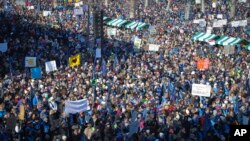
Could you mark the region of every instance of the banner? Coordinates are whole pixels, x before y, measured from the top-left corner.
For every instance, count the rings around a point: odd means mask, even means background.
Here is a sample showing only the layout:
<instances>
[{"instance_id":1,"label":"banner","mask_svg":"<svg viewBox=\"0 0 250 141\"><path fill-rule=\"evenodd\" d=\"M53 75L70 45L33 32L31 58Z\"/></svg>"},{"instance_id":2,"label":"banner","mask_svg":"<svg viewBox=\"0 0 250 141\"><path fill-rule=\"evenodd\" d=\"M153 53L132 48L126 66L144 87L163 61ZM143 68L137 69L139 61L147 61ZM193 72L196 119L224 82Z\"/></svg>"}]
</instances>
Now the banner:
<instances>
[{"instance_id":1,"label":"banner","mask_svg":"<svg viewBox=\"0 0 250 141\"><path fill-rule=\"evenodd\" d=\"M199 24L201 22L206 22L206 20L204 19L195 19L194 18L193 23Z\"/></svg>"},{"instance_id":2,"label":"banner","mask_svg":"<svg viewBox=\"0 0 250 141\"><path fill-rule=\"evenodd\" d=\"M246 26L247 26L247 20L240 20L238 21L232 21L231 23L232 27Z\"/></svg>"},{"instance_id":3,"label":"banner","mask_svg":"<svg viewBox=\"0 0 250 141\"><path fill-rule=\"evenodd\" d=\"M36 67L36 57L25 57L25 67Z\"/></svg>"},{"instance_id":4,"label":"banner","mask_svg":"<svg viewBox=\"0 0 250 141\"><path fill-rule=\"evenodd\" d=\"M159 51L160 45L153 44L149 44L149 51Z\"/></svg>"},{"instance_id":5,"label":"banner","mask_svg":"<svg viewBox=\"0 0 250 141\"><path fill-rule=\"evenodd\" d=\"M36 79L38 79L42 77L42 75L41 68L39 67L35 67L37 68L31 68L31 78Z\"/></svg>"},{"instance_id":6,"label":"banner","mask_svg":"<svg viewBox=\"0 0 250 141\"><path fill-rule=\"evenodd\" d=\"M226 54L234 54L235 50L235 47L233 46L224 46L223 53Z\"/></svg>"},{"instance_id":7,"label":"banner","mask_svg":"<svg viewBox=\"0 0 250 141\"><path fill-rule=\"evenodd\" d=\"M74 15L83 15L83 8L74 8Z\"/></svg>"},{"instance_id":8,"label":"banner","mask_svg":"<svg viewBox=\"0 0 250 141\"><path fill-rule=\"evenodd\" d=\"M108 36L110 37L113 36L111 35L116 36L117 29L115 28L108 28L107 31Z\"/></svg>"},{"instance_id":9,"label":"banner","mask_svg":"<svg viewBox=\"0 0 250 141\"><path fill-rule=\"evenodd\" d=\"M134 48L140 49L139 48L141 47L141 39L140 39L136 37L134 41Z\"/></svg>"},{"instance_id":10,"label":"banner","mask_svg":"<svg viewBox=\"0 0 250 141\"><path fill-rule=\"evenodd\" d=\"M0 43L0 52L6 52L8 48L8 47L7 43Z\"/></svg>"},{"instance_id":11,"label":"banner","mask_svg":"<svg viewBox=\"0 0 250 141\"><path fill-rule=\"evenodd\" d=\"M25 110L24 105L20 105L19 108L19 112L18 116L19 120L23 121L25 118L24 119L25 115Z\"/></svg>"},{"instance_id":12,"label":"banner","mask_svg":"<svg viewBox=\"0 0 250 141\"><path fill-rule=\"evenodd\" d=\"M217 18L220 19L224 18L223 17L223 15L221 14L217 14Z\"/></svg>"},{"instance_id":13,"label":"banner","mask_svg":"<svg viewBox=\"0 0 250 141\"><path fill-rule=\"evenodd\" d=\"M15 1L16 5L25 6L25 0L17 0Z\"/></svg>"},{"instance_id":14,"label":"banner","mask_svg":"<svg viewBox=\"0 0 250 141\"><path fill-rule=\"evenodd\" d=\"M33 10L34 8L34 6L28 6L28 8L27 6L28 10Z\"/></svg>"},{"instance_id":15,"label":"banner","mask_svg":"<svg viewBox=\"0 0 250 141\"><path fill-rule=\"evenodd\" d=\"M197 62L197 69L200 70L207 70L209 67L209 59L199 59Z\"/></svg>"},{"instance_id":16,"label":"banner","mask_svg":"<svg viewBox=\"0 0 250 141\"><path fill-rule=\"evenodd\" d=\"M196 4L201 4L201 0L195 0Z\"/></svg>"},{"instance_id":17,"label":"banner","mask_svg":"<svg viewBox=\"0 0 250 141\"><path fill-rule=\"evenodd\" d=\"M43 16L46 16L44 17L49 16L51 15L51 11L43 11Z\"/></svg>"},{"instance_id":18,"label":"banner","mask_svg":"<svg viewBox=\"0 0 250 141\"><path fill-rule=\"evenodd\" d=\"M192 95L202 96L206 97L210 97L211 91L211 86L210 85L196 84L192 84Z\"/></svg>"},{"instance_id":19,"label":"banner","mask_svg":"<svg viewBox=\"0 0 250 141\"><path fill-rule=\"evenodd\" d=\"M101 50L102 49L98 48L96 50L96 58L101 58Z\"/></svg>"},{"instance_id":20,"label":"banner","mask_svg":"<svg viewBox=\"0 0 250 141\"><path fill-rule=\"evenodd\" d=\"M240 3L246 3L247 0L239 0Z\"/></svg>"},{"instance_id":21,"label":"banner","mask_svg":"<svg viewBox=\"0 0 250 141\"><path fill-rule=\"evenodd\" d=\"M51 72L52 71L56 71L57 69L56 61L54 60L52 61L46 62L45 65L45 69L47 73Z\"/></svg>"},{"instance_id":22,"label":"banner","mask_svg":"<svg viewBox=\"0 0 250 141\"><path fill-rule=\"evenodd\" d=\"M72 67L80 65L80 61L81 57L80 59L80 54L77 54L77 55L69 57L69 66Z\"/></svg>"},{"instance_id":23,"label":"banner","mask_svg":"<svg viewBox=\"0 0 250 141\"><path fill-rule=\"evenodd\" d=\"M214 20L213 25L213 27L222 27L227 24L227 19L222 19L224 20Z\"/></svg>"},{"instance_id":24,"label":"banner","mask_svg":"<svg viewBox=\"0 0 250 141\"><path fill-rule=\"evenodd\" d=\"M84 99L80 100L74 101L66 101L65 104L65 112L69 114L69 113L73 114L86 111L89 110L90 110L89 104L88 100Z\"/></svg>"}]
</instances>

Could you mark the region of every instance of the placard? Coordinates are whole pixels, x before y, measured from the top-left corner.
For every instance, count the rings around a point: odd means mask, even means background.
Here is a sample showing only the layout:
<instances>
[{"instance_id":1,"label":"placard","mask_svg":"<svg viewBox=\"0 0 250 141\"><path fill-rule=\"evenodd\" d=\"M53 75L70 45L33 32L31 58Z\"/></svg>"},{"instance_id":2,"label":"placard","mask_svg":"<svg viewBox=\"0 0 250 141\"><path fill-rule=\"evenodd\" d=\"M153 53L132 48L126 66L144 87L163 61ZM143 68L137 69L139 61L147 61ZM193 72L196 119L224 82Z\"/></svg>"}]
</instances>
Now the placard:
<instances>
[{"instance_id":1,"label":"placard","mask_svg":"<svg viewBox=\"0 0 250 141\"><path fill-rule=\"evenodd\" d=\"M83 8L75 8L74 11L74 15L83 15Z\"/></svg>"},{"instance_id":2,"label":"placard","mask_svg":"<svg viewBox=\"0 0 250 141\"><path fill-rule=\"evenodd\" d=\"M51 15L51 11L43 11L43 16L46 16L44 17L49 16Z\"/></svg>"},{"instance_id":3,"label":"placard","mask_svg":"<svg viewBox=\"0 0 250 141\"><path fill-rule=\"evenodd\" d=\"M52 71L56 71L57 69L56 61L54 60L52 61L46 62L45 65L45 69L47 73L51 72Z\"/></svg>"},{"instance_id":4,"label":"placard","mask_svg":"<svg viewBox=\"0 0 250 141\"><path fill-rule=\"evenodd\" d=\"M0 43L0 52L6 52L8 48L8 44L6 43Z\"/></svg>"},{"instance_id":5,"label":"placard","mask_svg":"<svg viewBox=\"0 0 250 141\"><path fill-rule=\"evenodd\" d=\"M134 48L140 49L139 48L141 47L141 39L140 39L136 37L134 41Z\"/></svg>"},{"instance_id":6,"label":"placard","mask_svg":"<svg viewBox=\"0 0 250 141\"><path fill-rule=\"evenodd\" d=\"M115 28L108 28L107 31L107 33L109 37L114 36L116 36L117 29Z\"/></svg>"},{"instance_id":7,"label":"placard","mask_svg":"<svg viewBox=\"0 0 250 141\"><path fill-rule=\"evenodd\" d=\"M160 45L153 44L149 44L149 51L159 51Z\"/></svg>"},{"instance_id":8,"label":"placard","mask_svg":"<svg viewBox=\"0 0 250 141\"><path fill-rule=\"evenodd\" d=\"M38 79L42 77L42 75L41 68L39 67L35 67L37 68L31 68L31 78L36 79Z\"/></svg>"},{"instance_id":9,"label":"placard","mask_svg":"<svg viewBox=\"0 0 250 141\"><path fill-rule=\"evenodd\" d=\"M201 0L195 0L196 4L201 4Z\"/></svg>"},{"instance_id":10,"label":"placard","mask_svg":"<svg viewBox=\"0 0 250 141\"><path fill-rule=\"evenodd\" d=\"M211 91L211 86L210 85L198 84L192 84L192 95L202 96L206 97L210 97Z\"/></svg>"},{"instance_id":11,"label":"placard","mask_svg":"<svg viewBox=\"0 0 250 141\"><path fill-rule=\"evenodd\" d=\"M101 49L97 48L96 51L96 58L101 58Z\"/></svg>"},{"instance_id":12,"label":"placard","mask_svg":"<svg viewBox=\"0 0 250 141\"><path fill-rule=\"evenodd\" d=\"M25 57L25 67L36 67L36 57Z\"/></svg>"}]
</instances>

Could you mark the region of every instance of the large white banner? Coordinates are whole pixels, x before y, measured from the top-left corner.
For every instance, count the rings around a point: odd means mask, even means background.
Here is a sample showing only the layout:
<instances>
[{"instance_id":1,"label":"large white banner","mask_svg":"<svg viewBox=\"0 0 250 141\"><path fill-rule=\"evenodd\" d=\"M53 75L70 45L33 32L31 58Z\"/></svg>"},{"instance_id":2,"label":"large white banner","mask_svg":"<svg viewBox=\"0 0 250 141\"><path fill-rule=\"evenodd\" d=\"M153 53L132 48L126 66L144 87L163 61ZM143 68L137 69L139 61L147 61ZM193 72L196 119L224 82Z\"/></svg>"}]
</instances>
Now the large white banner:
<instances>
[{"instance_id":1,"label":"large white banner","mask_svg":"<svg viewBox=\"0 0 250 141\"><path fill-rule=\"evenodd\" d=\"M8 47L7 43L0 43L0 52L6 52L8 48Z\"/></svg>"},{"instance_id":2,"label":"large white banner","mask_svg":"<svg viewBox=\"0 0 250 141\"><path fill-rule=\"evenodd\" d=\"M65 112L69 114L69 113L73 114L86 111L89 110L90 110L89 103L87 99L81 99L83 100L71 101L66 101L65 104Z\"/></svg>"},{"instance_id":3,"label":"large white banner","mask_svg":"<svg viewBox=\"0 0 250 141\"><path fill-rule=\"evenodd\" d=\"M25 67L36 67L36 57L25 57Z\"/></svg>"},{"instance_id":4,"label":"large white banner","mask_svg":"<svg viewBox=\"0 0 250 141\"><path fill-rule=\"evenodd\" d=\"M54 60L52 61L46 62L45 65L46 72L48 73L52 71L56 71L57 69L56 61Z\"/></svg>"},{"instance_id":5,"label":"large white banner","mask_svg":"<svg viewBox=\"0 0 250 141\"><path fill-rule=\"evenodd\" d=\"M214 20L213 25L213 27L224 27L222 26L227 25L227 19L224 19L220 20Z\"/></svg>"},{"instance_id":6,"label":"large white banner","mask_svg":"<svg viewBox=\"0 0 250 141\"><path fill-rule=\"evenodd\" d=\"M246 26L247 26L247 20L240 20L238 21L232 21L231 23L232 27Z\"/></svg>"},{"instance_id":7,"label":"large white banner","mask_svg":"<svg viewBox=\"0 0 250 141\"><path fill-rule=\"evenodd\" d=\"M210 97L211 91L211 86L210 85L196 84L192 84L192 95L202 96L206 97Z\"/></svg>"},{"instance_id":8,"label":"large white banner","mask_svg":"<svg viewBox=\"0 0 250 141\"><path fill-rule=\"evenodd\" d=\"M149 44L149 51L159 51L160 45L153 44Z\"/></svg>"}]
</instances>

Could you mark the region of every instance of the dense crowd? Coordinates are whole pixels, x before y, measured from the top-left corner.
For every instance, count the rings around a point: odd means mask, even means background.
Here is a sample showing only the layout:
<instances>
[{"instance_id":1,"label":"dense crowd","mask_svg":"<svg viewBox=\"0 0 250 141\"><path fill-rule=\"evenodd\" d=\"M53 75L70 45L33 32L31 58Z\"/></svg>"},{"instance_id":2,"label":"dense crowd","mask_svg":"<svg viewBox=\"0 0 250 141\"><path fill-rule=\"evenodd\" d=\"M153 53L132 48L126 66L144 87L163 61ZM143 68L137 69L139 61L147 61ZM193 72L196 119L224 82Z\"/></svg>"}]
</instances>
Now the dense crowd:
<instances>
[{"instance_id":1,"label":"dense crowd","mask_svg":"<svg viewBox=\"0 0 250 141\"><path fill-rule=\"evenodd\" d=\"M186 0L173 0L168 11L166 9L167 5L164 1L157 3L153 2L146 8L142 0L138 0L135 18L129 18L129 0L111 1L108 6L102 6L106 17L127 19L146 22L155 27L157 32L152 35L147 29L140 31L133 31L125 29L118 29L117 35L109 38L106 31L102 47L102 59L95 59L95 45L88 46L87 39L87 16L73 16L73 4L68 4L54 8L46 1L41 1L39 10L35 7L39 4L34 2L35 8L30 10L11 3L8 12L1 10L0 17L0 43L7 42L8 46L7 52L0 53L0 140L5 141L17 139L30 141L39 140L97 141L101 140L110 141L165 141L228 140L229 130L230 125L249 124L250 109L249 105L250 99L250 52L238 44L235 48L235 53L230 55L223 54L223 46L212 46L206 43L192 41L191 36L196 32L201 31L206 32L206 27L201 27L193 24L193 19L204 17L210 25L210 15L220 13L229 20L240 19L249 19L250 10L245 4L236 2L236 11L235 18L231 19L229 14L230 4L227 0L218 0L217 7L212 9L212 0L205 1L205 13L201 13L201 7L191 3L189 18L185 20ZM246 27L233 27L229 25L213 30L214 34L240 37L250 41L249 23ZM68 114L64 112L65 101L73 100L88 99L91 110L75 114ZM25 56L37 56L37 65L43 69L42 79L31 79L29 69L25 68L24 61ZM212 89L210 97L192 96L191 91L193 83L211 85ZM81 53L81 65L77 67L68 67L68 57ZM197 70L197 62L198 58L209 58L210 65L208 70ZM44 63L51 60L56 60L58 70L50 73L45 72ZM133 49L135 35L143 40L142 49L138 52ZM156 52L147 51L148 42L161 45L160 51ZM39 11L52 10L52 15L45 17ZM23 108L26 112L22 120L20 113ZM96 81L95 87L92 83L94 74Z\"/></svg>"}]
</instances>

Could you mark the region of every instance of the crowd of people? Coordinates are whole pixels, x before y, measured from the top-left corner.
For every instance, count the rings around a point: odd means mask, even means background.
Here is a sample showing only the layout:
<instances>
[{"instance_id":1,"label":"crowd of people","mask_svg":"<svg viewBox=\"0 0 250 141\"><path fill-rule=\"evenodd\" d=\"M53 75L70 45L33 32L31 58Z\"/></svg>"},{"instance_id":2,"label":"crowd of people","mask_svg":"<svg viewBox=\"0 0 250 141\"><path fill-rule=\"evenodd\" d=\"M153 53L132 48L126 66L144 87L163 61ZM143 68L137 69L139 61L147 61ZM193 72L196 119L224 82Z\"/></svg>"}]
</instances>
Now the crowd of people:
<instances>
[{"instance_id":1,"label":"crowd of people","mask_svg":"<svg viewBox=\"0 0 250 141\"><path fill-rule=\"evenodd\" d=\"M32 3L35 9L29 9L10 2L7 10L1 9L0 18L0 43L8 42L8 52L0 52L0 70L1 74L0 81L0 141L18 140L39 141L37 140L97 141L101 140L110 141L199 141L206 140L214 141L218 140L224 141L229 139L230 125L249 125L250 109L249 105L250 99L250 52L240 45L235 46L235 52L230 55L223 54L223 46L211 45L201 42L192 41L191 37L196 32L206 32L206 27L200 27L193 23L194 19L204 17L209 25L212 21L211 15L220 13L229 20L244 19L249 20L250 11L246 4L236 2L236 12L234 18L230 18L230 3L226 0L217 0L217 8L212 8L212 0L206 0L204 14L199 6L192 2L187 20L185 16L187 0L173 0L168 11L166 1L158 2L152 2L146 8L143 0L136 0L137 4L135 17L131 18L129 14L130 0L111 0L108 6L103 5L104 15L113 18L120 18L145 22L155 27L157 32L152 34L146 29L139 31L134 31L122 28L118 29L116 36L109 37L106 31L108 27L106 25L102 48L102 59L95 59L94 45L89 46L87 35L87 16L73 16L74 4L67 3L52 9L52 3L42 0L38 3ZM213 29L214 34L243 38L250 42L250 30L249 25L244 27L232 27L228 24L222 28ZM87 99L91 110L75 114L65 114L65 101ZM27 55L37 57L37 65L43 69L42 79L31 79L29 68L25 68L24 59ZM210 85L212 89L210 98L191 95L192 84L201 84ZM197 70L197 62L198 58L210 58L209 70ZM81 54L81 64L76 67L69 67L68 57L76 54ZM44 63L55 59L58 70L46 74ZM142 39L142 47L138 52L133 49L135 36ZM147 47L149 43L161 45L160 50L156 52L147 51ZM42 10L52 11L50 16L43 16ZM96 81L93 86L93 75ZM24 111L24 115L20 114Z\"/></svg>"}]
</instances>

